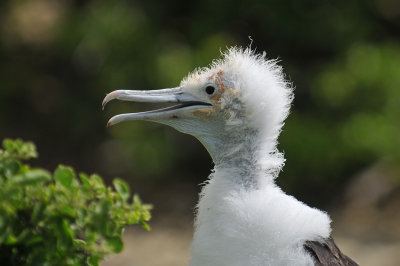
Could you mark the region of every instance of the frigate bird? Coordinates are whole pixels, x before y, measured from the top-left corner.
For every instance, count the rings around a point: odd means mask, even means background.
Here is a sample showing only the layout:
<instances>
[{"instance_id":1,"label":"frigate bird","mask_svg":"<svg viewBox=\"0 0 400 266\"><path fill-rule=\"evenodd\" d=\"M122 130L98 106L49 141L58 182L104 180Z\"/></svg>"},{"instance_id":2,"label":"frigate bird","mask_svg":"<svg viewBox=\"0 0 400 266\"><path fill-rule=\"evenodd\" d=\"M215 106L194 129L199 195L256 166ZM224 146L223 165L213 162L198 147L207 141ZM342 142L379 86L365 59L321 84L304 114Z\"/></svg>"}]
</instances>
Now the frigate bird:
<instances>
[{"instance_id":1,"label":"frigate bird","mask_svg":"<svg viewBox=\"0 0 400 266\"><path fill-rule=\"evenodd\" d=\"M149 102L178 103L177 105L153 111L115 115L108 121L109 126L125 121L134 120L146 120L168 125L182 132L193 135L205 146L211 156L215 166L211 174L202 189L196 210L195 229L191 250L190 266L205 266L318 265L358 265L337 248L331 236L330 218L325 212L311 207L284 193L274 182L285 161L283 154L277 150L277 139L289 111L293 96L292 85L286 81L281 68L276 61L266 59L265 53L258 54L249 48L244 49L233 47L222 53L221 58L212 62L208 67L198 69L184 78L178 87L158 90L117 90L108 94L103 101L103 106L113 99L140 102Z\"/></svg>"}]
</instances>

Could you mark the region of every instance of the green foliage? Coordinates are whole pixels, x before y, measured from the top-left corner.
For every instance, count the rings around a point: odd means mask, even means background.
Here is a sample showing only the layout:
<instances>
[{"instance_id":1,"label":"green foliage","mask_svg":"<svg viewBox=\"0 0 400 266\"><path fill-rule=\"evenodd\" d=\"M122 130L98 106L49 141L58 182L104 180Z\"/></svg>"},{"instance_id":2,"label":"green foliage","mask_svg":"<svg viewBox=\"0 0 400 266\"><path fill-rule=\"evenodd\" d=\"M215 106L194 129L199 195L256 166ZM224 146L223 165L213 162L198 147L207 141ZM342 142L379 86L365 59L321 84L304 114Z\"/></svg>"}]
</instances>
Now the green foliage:
<instances>
[{"instance_id":1,"label":"green foliage","mask_svg":"<svg viewBox=\"0 0 400 266\"><path fill-rule=\"evenodd\" d=\"M130 191L128 185L120 179L115 179L113 183L115 189L105 186L100 176L94 174L90 176L80 173L78 179L72 168L60 165L53 174L43 169L31 167L19 161L37 157L37 152L33 143L6 139L3 143L4 150L0 149L0 260L3 265L98 265L105 255L120 252L124 247L120 236L127 225L139 224L149 231L147 222L150 218L150 206L142 204L138 196L134 196L130 203Z\"/></svg>"}]
</instances>

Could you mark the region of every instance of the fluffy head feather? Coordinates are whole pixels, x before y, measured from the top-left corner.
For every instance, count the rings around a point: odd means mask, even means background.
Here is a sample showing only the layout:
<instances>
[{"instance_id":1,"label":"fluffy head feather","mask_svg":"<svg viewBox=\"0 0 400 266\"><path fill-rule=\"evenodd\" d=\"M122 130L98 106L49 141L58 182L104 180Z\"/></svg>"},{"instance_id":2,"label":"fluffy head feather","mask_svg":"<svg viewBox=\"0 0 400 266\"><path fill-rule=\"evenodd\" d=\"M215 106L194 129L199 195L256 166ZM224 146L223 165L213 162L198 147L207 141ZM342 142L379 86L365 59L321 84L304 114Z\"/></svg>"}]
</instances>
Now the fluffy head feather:
<instances>
[{"instance_id":1,"label":"fluffy head feather","mask_svg":"<svg viewBox=\"0 0 400 266\"><path fill-rule=\"evenodd\" d=\"M276 64L276 60L267 60L264 54L256 54L250 49L231 48L223 54L221 59L214 61L209 67L197 69L181 81L181 87L194 94L199 88L203 88L209 85L217 86L218 90L214 97L216 109L214 113L201 114L209 119L207 127L215 130L210 134L199 133L199 129L189 133L199 138L209 150L216 164L221 166L228 163L231 157L241 153L242 163L244 158L251 161L259 168L269 173L274 177L278 173L284 162L283 155L276 150L277 139L283 125L283 121L287 117L293 97L292 89L289 83L285 81L281 67ZM211 146L221 142L224 148ZM224 125L213 126L213 121ZM217 133L221 138L215 140ZM214 150L218 151L217 155Z\"/></svg>"}]
</instances>

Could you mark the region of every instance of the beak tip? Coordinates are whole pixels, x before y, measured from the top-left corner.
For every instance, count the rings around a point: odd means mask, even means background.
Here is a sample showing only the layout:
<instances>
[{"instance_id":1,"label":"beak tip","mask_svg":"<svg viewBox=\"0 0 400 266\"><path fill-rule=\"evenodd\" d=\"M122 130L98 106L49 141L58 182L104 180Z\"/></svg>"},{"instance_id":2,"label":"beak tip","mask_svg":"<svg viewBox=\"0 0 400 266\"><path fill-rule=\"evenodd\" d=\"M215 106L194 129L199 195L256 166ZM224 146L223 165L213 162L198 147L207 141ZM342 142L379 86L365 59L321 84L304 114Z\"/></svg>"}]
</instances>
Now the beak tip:
<instances>
[{"instance_id":1,"label":"beak tip","mask_svg":"<svg viewBox=\"0 0 400 266\"><path fill-rule=\"evenodd\" d=\"M118 95L119 95L121 91L119 90L115 90L117 91L114 91L110 93L106 94L105 98L103 99L102 106L103 111L108 102L112 101L110 100L118 99Z\"/></svg>"},{"instance_id":2,"label":"beak tip","mask_svg":"<svg viewBox=\"0 0 400 266\"><path fill-rule=\"evenodd\" d=\"M105 107L109 101L108 97L109 99L108 94L104 99L102 103L102 110L106 109L105 108Z\"/></svg>"}]
</instances>

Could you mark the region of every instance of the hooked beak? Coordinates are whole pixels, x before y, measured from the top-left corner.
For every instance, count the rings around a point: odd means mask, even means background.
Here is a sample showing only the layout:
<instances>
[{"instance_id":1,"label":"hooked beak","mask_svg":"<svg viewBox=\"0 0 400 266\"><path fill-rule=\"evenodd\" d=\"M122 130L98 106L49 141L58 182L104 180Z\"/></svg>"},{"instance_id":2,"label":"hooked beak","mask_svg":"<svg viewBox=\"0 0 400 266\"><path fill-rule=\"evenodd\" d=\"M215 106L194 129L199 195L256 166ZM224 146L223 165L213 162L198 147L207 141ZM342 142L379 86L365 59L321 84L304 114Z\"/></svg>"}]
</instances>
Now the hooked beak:
<instances>
[{"instance_id":1,"label":"hooked beak","mask_svg":"<svg viewBox=\"0 0 400 266\"><path fill-rule=\"evenodd\" d=\"M107 126L111 126L124 121L135 120L146 120L155 121L172 119L176 119L182 117L187 117L190 113L197 109L208 108L212 106L211 104L203 101L183 91L181 87L176 87L176 88L156 90L116 90L106 95L102 103L103 109L108 102L115 99L126 101L140 102L157 103L178 103L180 104L161 109L144 112L120 114L113 117L109 120Z\"/></svg>"}]
</instances>

